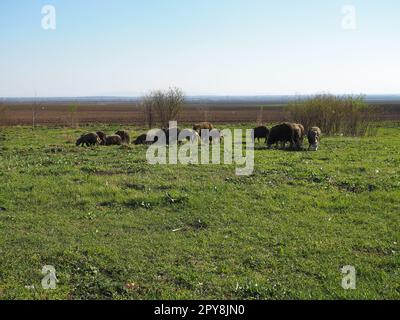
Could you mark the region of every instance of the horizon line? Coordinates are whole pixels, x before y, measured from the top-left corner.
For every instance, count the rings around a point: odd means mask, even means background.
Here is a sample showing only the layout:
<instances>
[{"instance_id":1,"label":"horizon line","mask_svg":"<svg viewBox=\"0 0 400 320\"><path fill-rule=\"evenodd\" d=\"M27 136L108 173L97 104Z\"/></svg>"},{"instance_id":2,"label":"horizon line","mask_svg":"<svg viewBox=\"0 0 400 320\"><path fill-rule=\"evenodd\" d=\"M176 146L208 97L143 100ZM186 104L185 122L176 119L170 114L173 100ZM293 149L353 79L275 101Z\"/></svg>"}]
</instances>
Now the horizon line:
<instances>
[{"instance_id":1,"label":"horizon line","mask_svg":"<svg viewBox=\"0 0 400 320\"><path fill-rule=\"evenodd\" d=\"M302 94L233 94L189 94L184 96L187 98L257 98L280 97L306 97L322 95L347 96L379 96L387 96L399 96L400 98L400 93L338 93L320 92L322 93ZM146 97L146 93L141 95L88 95L66 96L6 96L0 97L0 101L2 100L29 99L35 100L36 99L94 99L98 98L107 99L136 99Z\"/></svg>"}]
</instances>

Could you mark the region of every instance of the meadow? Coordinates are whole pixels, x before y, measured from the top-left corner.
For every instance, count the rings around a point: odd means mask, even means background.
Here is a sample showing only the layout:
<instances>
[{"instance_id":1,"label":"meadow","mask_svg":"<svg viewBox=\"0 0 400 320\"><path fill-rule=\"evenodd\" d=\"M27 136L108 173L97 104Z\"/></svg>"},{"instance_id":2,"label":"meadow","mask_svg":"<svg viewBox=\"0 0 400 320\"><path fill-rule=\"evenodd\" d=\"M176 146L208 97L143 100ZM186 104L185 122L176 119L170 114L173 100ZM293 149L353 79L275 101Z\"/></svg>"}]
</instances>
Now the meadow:
<instances>
[{"instance_id":1,"label":"meadow","mask_svg":"<svg viewBox=\"0 0 400 320\"><path fill-rule=\"evenodd\" d=\"M81 133L100 130L112 133L119 128L113 125L83 126L76 128L46 127L0 127L0 299L400 299L400 123L381 123L376 136L360 138L338 136L324 137L319 152L269 150L261 143L256 145L254 174L248 177L235 176L235 165L149 165L145 159L147 146L76 147L74 143ZM46 265L54 265L59 282L55 290L45 290L41 287L42 269ZM341 285L343 276L340 269L348 264L357 269L357 290L344 290ZM133 136L144 133L146 129L136 126L126 126ZM234 124L234 128L253 128L250 124Z\"/></svg>"}]
</instances>

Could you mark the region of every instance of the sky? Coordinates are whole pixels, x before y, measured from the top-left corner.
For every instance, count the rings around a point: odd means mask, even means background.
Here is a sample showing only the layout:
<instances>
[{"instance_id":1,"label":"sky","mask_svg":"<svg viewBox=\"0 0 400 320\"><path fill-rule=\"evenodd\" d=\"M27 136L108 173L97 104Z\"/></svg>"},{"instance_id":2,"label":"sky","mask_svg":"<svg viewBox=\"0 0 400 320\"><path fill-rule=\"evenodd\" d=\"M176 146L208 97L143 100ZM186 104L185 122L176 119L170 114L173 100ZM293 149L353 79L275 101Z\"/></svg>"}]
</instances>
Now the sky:
<instances>
[{"instance_id":1,"label":"sky","mask_svg":"<svg viewBox=\"0 0 400 320\"><path fill-rule=\"evenodd\" d=\"M153 90L179 86L187 95L264 95L329 93L344 94L400 94L400 1L394 0L187 0L0 0L0 97L138 96ZM43 28L42 22L54 21L41 9L47 4L55 8L56 30ZM343 6L351 6L350 11Z\"/></svg>"}]
</instances>

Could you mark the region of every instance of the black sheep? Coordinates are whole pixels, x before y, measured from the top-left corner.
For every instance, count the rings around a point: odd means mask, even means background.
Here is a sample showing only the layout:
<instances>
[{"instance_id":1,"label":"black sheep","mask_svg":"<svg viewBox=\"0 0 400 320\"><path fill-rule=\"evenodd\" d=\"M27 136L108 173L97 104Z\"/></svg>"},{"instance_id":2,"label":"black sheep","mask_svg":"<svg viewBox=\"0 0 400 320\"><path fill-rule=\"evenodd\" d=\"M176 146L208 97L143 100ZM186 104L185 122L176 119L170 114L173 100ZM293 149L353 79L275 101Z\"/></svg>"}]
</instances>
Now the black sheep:
<instances>
[{"instance_id":1,"label":"black sheep","mask_svg":"<svg viewBox=\"0 0 400 320\"><path fill-rule=\"evenodd\" d=\"M77 140L76 145L77 146L82 146L86 145L87 147L100 144L101 141L100 140L99 136L95 133L90 133L88 134L83 135Z\"/></svg>"},{"instance_id":2,"label":"black sheep","mask_svg":"<svg viewBox=\"0 0 400 320\"><path fill-rule=\"evenodd\" d=\"M265 139L265 141L266 143L270 132L268 128L265 126L260 126L254 129L253 130L253 140L257 139L259 143L260 139Z\"/></svg>"},{"instance_id":3,"label":"black sheep","mask_svg":"<svg viewBox=\"0 0 400 320\"><path fill-rule=\"evenodd\" d=\"M267 144L269 148L274 144L281 143L284 145L289 141L291 149L296 148L298 151L301 147L300 143L301 135L301 129L297 125L290 123L283 123L272 128L269 135L267 140Z\"/></svg>"},{"instance_id":4,"label":"black sheep","mask_svg":"<svg viewBox=\"0 0 400 320\"><path fill-rule=\"evenodd\" d=\"M106 137L105 145L107 146L116 145L122 145L122 138L118 135L111 135Z\"/></svg>"},{"instance_id":5,"label":"black sheep","mask_svg":"<svg viewBox=\"0 0 400 320\"><path fill-rule=\"evenodd\" d=\"M138 136L134 142L135 145L143 145L147 144L147 134L143 134L139 136L139 138Z\"/></svg>"}]
</instances>

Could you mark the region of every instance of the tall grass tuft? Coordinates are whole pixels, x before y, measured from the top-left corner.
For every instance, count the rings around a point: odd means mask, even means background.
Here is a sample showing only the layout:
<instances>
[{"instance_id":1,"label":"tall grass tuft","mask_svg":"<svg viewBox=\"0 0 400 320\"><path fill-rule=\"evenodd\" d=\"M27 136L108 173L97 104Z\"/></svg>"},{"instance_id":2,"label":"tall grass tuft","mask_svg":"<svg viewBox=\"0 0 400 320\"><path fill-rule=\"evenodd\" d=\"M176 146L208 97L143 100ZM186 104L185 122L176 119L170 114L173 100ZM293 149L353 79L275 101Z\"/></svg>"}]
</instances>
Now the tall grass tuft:
<instances>
[{"instance_id":1,"label":"tall grass tuft","mask_svg":"<svg viewBox=\"0 0 400 320\"><path fill-rule=\"evenodd\" d=\"M348 136L363 136L377 134L373 124L377 117L377 109L365 103L363 96L338 96L327 94L322 94L306 99L300 99L288 105L288 110L292 121L303 124L307 130L314 126L320 127L323 132L328 135L342 134Z\"/></svg>"}]
</instances>

